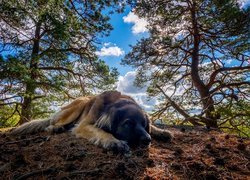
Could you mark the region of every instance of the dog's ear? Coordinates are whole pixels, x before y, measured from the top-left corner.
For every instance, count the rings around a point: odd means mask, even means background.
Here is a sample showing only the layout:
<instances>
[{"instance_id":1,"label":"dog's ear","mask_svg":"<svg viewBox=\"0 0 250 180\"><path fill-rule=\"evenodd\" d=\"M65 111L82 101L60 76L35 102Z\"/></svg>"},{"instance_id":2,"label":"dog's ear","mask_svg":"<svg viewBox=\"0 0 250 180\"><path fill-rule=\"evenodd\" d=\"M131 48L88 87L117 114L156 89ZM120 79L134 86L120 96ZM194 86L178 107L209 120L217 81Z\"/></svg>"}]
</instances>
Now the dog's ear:
<instances>
[{"instance_id":1,"label":"dog's ear","mask_svg":"<svg viewBox=\"0 0 250 180\"><path fill-rule=\"evenodd\" d=\"M112 107L113 108L110 108L104 112L102 114L99 119L95 122L95 126L104 130L108 132L111 132L112 130L113 123L116 115L116 108Z\"/></svg>"},{"instance_id":2,"label":"dog's ear","mask_svg":"<svg viewBox=\"0 0 250 180\"><path fill-rule=\"evenodd\" d=\"M118 100L121 96L121 93L117 91L106 91L104 92L99 95L98 94L98 98L102 99L104 104L109 104L113 103Z\"/></svg>"}]
</instances>

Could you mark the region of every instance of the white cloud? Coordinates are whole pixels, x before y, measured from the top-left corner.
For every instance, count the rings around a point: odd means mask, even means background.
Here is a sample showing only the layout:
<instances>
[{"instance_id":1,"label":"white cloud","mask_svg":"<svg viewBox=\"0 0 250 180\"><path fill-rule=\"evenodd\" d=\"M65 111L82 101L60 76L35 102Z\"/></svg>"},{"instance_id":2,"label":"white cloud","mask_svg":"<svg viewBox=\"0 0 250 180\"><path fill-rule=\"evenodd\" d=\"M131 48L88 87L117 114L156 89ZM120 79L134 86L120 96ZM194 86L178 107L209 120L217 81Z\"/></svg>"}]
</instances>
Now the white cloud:
<instances>
[{"instance_id":1,"label":"white cloud","mask_svg":"<svg viewBox=\"0 0 250 180\"><path fill-rule=\"evenodd\" d=\"M134 83L133 85L136 76L136 72L134 71L130 71L125 74L125 76L120 76L118 80L118 84L117 87L118 91L120 91L127 94L134 94L145 93L146 91L146 87L142 88L137 88L139 87L134 86Z\"/></svg>"},{"instance_id":2,"label":"white cloud","mask_svg":"<svg viewBox=\"0 0 250 180\"><path fill-rule=\"evenodd\" d=\"M106 47L102 47L100 51L94 52L97 54L95 55L102 56L121 56L125 54L125 52L120 48L116 46L107 47L105 46L109 45L109 43L105 43L104 46Z\"/></svg>"},{"instance_id":3,"label":"white cloud","mask_svg":"<svg viewBox=\"0 0 250 180\"><path fill-rule=\"evenodd\" d=\"M102 45L106 46L104 47L109 46L113 44L111 42L107 42Z\"/></svg>"},{"instance_id":4,"label":"white cloud","mask_svg":"<svg viewBox=\"0 0 250 180\"><path fill-rule=\"evenodd\" d=\"M243 8L250 5L250 0L238 0L239 5L240 3L241 8Z\"/></svg>"},{"instance_id":5,"label":"white cloud","mask_svg":"<svg viewBox=\"0 0 250 180\"><path fill-rule=\"evenodd\" d=\"M154 98L148 99L148 97L146 93L147 87L139 88L135 86L134 87L134 82L136 75L136 71L129 71L131 72L127 72L124 76L120 76L118 80L117 86L117 90L124 94L128 95L135 99L136 102L146 111L152 111L152 110L157 103L157 100Z\"/></svg>"},{"instance_id":6,"label":"white cloud","mask_svg":"<svg viewBox=\"0 0 250 180\"><path fill-rule=\"evenodd\" d=\"M148 23L145 19L141 18L140 18L132 12L131 13L130 11L128 15L123 17L124 22L127 23L132 23L134 24L132 28L132 32L135 34L143 33L148 31L147 27Z\"/></svg>"},{"instance_id":7,"label":"white cloud","mask_svg":"<svg viewBox=\"0 0 250 180\"><path fill-rule=\"evenodd\" d=\"M157 105L161 102L165 100L163 99L157 99L160 97L151 97L149 98L146 92L147 90L147 86L146 84L143 88L139 88L135 86L134 87L134 82L136 75L136 71L129 71L131 72L127 72L124 76L120 76L118 80L117 86L117 90L124 94L128 95L135 99L135 100L144 110L148 112L152 111L155 107ZM183 87L183 86L178 87L174 92L174 88L172 84L167 84L163 87L161 87L165 93L169 96L172 96L175 91L175 96L182 96L187 86ZM177 80L180 77L176 77Z\"/></svg>"}]
</instances>

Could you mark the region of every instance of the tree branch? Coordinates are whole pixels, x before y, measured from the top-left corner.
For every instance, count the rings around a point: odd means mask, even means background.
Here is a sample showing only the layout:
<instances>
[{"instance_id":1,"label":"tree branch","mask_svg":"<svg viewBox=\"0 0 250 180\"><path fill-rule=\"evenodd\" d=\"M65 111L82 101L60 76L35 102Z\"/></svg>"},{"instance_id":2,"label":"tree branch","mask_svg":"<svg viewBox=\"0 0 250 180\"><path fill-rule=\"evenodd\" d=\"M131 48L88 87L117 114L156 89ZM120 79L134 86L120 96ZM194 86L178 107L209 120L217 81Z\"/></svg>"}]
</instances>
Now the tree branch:
<instances>
[{"instance_id":1,"label":"tree branch","mask_svg":"<svg viewBox=\"0 0 250 180\"><path fill-rule=\"evenodd\" d=\"M217 75L221 72L228 71L243 70L250 70L250 66L246 66L242 67L226 67L218 69L211 74L210 79L207 85L208 88L211 88L215 81L214 81Z\"/></svg>"},{"instance_id":2,"label":"tree branch","mask_svg":"<svg viewBox=\"0 0 250 180\"><path fill-rule=\"evenodd\" d=\"M192 117L187 113L177 104L164 92L160 86L156 84L156 86L161 92L169 102L172 107L176 110L183 116L184 116L185 120L189 121L190 122L194 125L200 126L201 124L196 121L197 120L199 119Z\"/></svg>"}]
</instances>

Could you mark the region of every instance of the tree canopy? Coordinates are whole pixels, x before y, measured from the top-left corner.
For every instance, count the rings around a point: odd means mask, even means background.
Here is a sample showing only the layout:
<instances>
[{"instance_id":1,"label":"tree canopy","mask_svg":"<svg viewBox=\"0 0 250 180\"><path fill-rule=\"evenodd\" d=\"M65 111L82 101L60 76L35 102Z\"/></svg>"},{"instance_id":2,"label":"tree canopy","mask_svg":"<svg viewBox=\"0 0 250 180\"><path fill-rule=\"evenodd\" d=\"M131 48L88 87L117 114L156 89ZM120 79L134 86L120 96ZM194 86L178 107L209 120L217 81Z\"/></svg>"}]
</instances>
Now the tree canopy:
<instances>
[{"instance_id":1,"label":"tree canopy","mask_svg":"<svg viewBox=\"0 0 250 180\"><path fill-rule=\"evenodd\" d=\"M249 61L249 9L241 9L236 0L206 0L144 1L136 1L134 11L139 17L144 18L148 21L149 37L141 40L134 46L132 51L123 59L123 63L137 68L137 75L136 84L141 87L146 83L150 82L148 93L152 96L163 98L158 110L154 115L158 118L164 116L177 118L179 114L187 121L195 125L205 125L209 127L221 127L229 122L234 126L236 118L238 124L249 127L249 111L238 107L249 107L249 72L250 68ZM234 111L234 115L229 117L225 115L225 111L230 112Z\"/></svg>"},{"instance_id":2,"label":"tree canopy","mask_svg":"<svg viewBox=\"0 0 250 180\"><path fill-rule=\"evenodd\" d=\"M67 1L61 0L40 0L36 1L14 0L2 0L0 3L0 46L1 50L0 65L0 106L8 110L8 116L3 115L2 120L7 119L13 115L21 115L20 123L28 121L32 118L40 117L36 109L38 104L44 104L44 108L38 107L44 111L39 114L46 114L52 100L56 101L62 98L71 98L88 94L95 89L102 89L113 88L112 84L116 81L118 73L116 69L111 69L106 65L104 61L100 60L95 53L97 49L99 37L108 35L112 28L109 22L109 12L102 13L107 7L111 7L117 11L122 10L122 5L118 0L110 1L89 1L71 0Z\"/></svg>"}]
</instances>

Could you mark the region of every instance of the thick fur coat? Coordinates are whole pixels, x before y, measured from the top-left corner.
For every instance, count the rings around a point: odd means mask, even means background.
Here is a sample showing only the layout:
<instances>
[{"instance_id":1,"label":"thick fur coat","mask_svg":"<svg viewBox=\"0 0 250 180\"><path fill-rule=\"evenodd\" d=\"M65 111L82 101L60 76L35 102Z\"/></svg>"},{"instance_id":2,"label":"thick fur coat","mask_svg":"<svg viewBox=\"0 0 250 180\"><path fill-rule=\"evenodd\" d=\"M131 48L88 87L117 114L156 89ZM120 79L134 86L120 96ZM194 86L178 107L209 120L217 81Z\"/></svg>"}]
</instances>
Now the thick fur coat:
<instances>
[{"instance_id":1,"label":"thick fur coat","mask_svg":"<svg viewBox=\"0 0 250 180\"><path fill-rule=\"evenodd\" d=\"M44 131L56 132L60 130L65 130L72 129L72 132L78 137L84 138L95 144L104 148L126 152L129 151L129 145L149 145L151 140L151 136L157 137L164 140L169 141L173 138L170 132L166 130L162 130L152 125L149 120L147 115L132 98L117 91L107 91L97 96L79 97L69 104L61 108L61 110L46 120L34 120L14 129L9 133L12 135L16 135L32 133Z\"/></svg>"}]
</instances>

